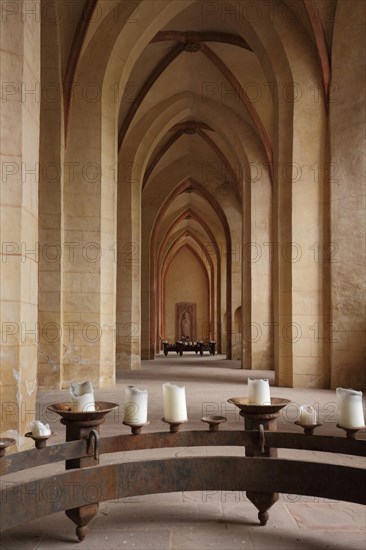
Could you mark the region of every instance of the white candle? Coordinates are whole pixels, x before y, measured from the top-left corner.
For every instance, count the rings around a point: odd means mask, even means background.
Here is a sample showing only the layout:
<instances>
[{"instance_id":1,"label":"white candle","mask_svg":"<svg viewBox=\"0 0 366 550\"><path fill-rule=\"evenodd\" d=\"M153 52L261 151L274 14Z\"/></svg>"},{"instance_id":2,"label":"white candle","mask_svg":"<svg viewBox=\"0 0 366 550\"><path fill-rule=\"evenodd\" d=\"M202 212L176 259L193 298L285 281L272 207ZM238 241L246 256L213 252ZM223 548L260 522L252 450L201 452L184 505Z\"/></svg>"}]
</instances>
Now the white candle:
<instances>
[{"instance_id":1,"label":"white candle","mask_svg":"<svg viewBox=\"0 0 366 550\"><path fill-rule=\"evenodd\" d=\"M256 379L248 378L248 396L250 404L264 405L268 405L271 403L269 383L269 379Z\"/></svg>"},{"instance_id":2,"label":"white candle","mask_svg":"<svg viewBox=\"0 0 366 550\"><path fill-rule=\"evenodd\" d=\"M337 388L336 392L339 408L339 425L345 428L359 428L364 426L364 416L362 402L362 392L351 389Z\"/></svg>"},{"instance_id":3,"label":"white candle","mask_svg":"<svg viewBox=\"0 0 366 550\"><path fill-rule=\"evenodd\" d=\"M147 423L148 394L147 389L140 389L134 386L128 386L125 391L124 419L124 422L131 425L138 425Z\"/></svg>"},{"instance_id":4,"label":"white candle","mask_svg":"<svg viewBox=\"0 0 366 550\"><path fill-rule=\"evenodd\" d=\"M185 390L185 386L178 386L168 382L163 384L164 413L164 419L169 422L182 422L187 420L187 412Z\"/></svg>"},{"instance_id":5,"label":"white candle","mask_svg":"<svg viewBox=\"0 0 366 550\"><path fill-rule=\"evenodd\" d=\"M30 422L31 431L33 436L44 436L51 435L51 431L49 425L50 424L43 424L42 422L38 421L34 421Z\"/></svg>"},{"instance_id":6,"label":"white candle","mask_svg":"<svg viewBox=\"0 0 366 550\"><path fill-rule=\"evenodd\" d=\"M94 394L92 384L89 380L80 384L76 382L72 382L70 386L71 399L73 412L78 412L95 411L95 405Z\"/></svg>"},{"instance_id":7,"label":"white candle","mask_svg":"<svg viewBox=\"0 0 366 550\"><path fill-rule=\"evenodd\" d=\"M317 415L316 411L312 406L308 405L301 405L300 408L300 423L303 425L315 425L317 422Z\"/></svg>"}]
</instances>

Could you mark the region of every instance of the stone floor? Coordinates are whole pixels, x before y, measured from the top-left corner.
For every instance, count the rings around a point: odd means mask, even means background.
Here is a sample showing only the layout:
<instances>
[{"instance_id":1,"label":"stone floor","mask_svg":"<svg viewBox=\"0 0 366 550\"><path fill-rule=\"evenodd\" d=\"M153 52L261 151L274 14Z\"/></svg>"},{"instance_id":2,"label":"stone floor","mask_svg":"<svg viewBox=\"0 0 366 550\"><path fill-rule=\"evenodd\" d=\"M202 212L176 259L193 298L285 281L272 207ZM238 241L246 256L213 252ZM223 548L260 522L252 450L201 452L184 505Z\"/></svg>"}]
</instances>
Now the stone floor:
<instances>
[{"instance_id":1,"label":"stone floor","mask_svg":"<svg viewBox=\"0 0 366 550\"><path fill-rule=\"evenodd\" d=\"M80 544L80 548L91 549L159 550L170 549L221 550L232 549L305 550L332 549L346 550L366 549L365 520L365 506L317 498L283 494L271 510L268 524L264 527L258 526L256 509L241 492L217 492L191 492L133 497L103 503L91 525L87 539ZM170 356L144 362L141 370L122 373L115 388L111 390L96 390L96 399L120 403L119 413L109 415L101 430L103 435L128 433L128 428L122 424L122 410L125 386L132 383L149 390L149 431L160 431L167 428L161 421L163 414L162 382L169 381L185 384L186 388L189 421L183 429L204 429L199 417L205 414L224 414L228 419L224 429L237 429L243 422L234 407L226 403L229 397L247 395L247 376L268 377L273 385L274 373L270 371L241 371L238 361L227 361L221 356L200 358L192 355L180 357ZM58 513L3 532L0 544L0 550L40 549L64 550L72 548L76 542L73 523L62 513ZM318 408L322 424L317 434L342 434L336 426L338 418L335 392L326 390L311 390L271 387L271 396L291 399L292 403L285 409L278 422L278 431L300 431L294 424L300 404L309 404ZM242 455L241 448L190 448L184 449L160 449L101 456L101 462L108 463L145 457L208 455L228 453ZM288 450L279 450L280 457L297 458L358 466L365 466L365 458ZM68 390L38 393L38 417L47 421L47 404L68 399ZM58 434L51 443L64 441L64 428L57 420L50 425ZM63 470L63 463L42 466L42 476ZM17 478L28 479L40 474L36 469L16 474Z\"/></svg>"}]
</instances>

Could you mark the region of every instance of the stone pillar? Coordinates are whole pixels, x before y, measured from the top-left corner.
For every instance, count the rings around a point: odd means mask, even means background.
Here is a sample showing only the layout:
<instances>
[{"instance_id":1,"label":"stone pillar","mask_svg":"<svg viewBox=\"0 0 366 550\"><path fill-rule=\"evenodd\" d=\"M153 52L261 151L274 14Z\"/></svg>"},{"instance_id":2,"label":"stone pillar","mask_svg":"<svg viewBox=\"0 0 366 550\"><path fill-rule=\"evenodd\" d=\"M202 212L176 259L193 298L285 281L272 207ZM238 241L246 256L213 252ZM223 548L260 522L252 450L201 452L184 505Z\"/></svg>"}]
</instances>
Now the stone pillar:
<instances>
[{"instance_id":1,"label":"stone pillar","mask_svg":"<svg viewBox=\"0 0 366 550\"><path fill-rule=\"evenodd\" d=\"M2 434L16 438L19 450L33 445L23 437L28 428L28 421L35 419L35 409L37 366L37 342L38 260L38 180L40 109L40 1L14 1L1 3L1 79L2 83L1 114L1 229L2 255L0 267L1 292L1 370Z\"/></svg>"},{"instance_id":2,"label":"stone pillar","mask_svg":"<svg viewBox=\"0 0 366 550\"><path fill-rule=\"evenodd\" d=\"M329 323L329 313L327 307L327 283L324 275L326 267L322 257L315 254L326 246L326 235L327 217L324 211L324 202L328 200L325 168L327 164L326 142L327 138L326 111L323 98L315 101L311 94L302 93L301 97L296 98L296 88L301 79L295 80L291 95L285 100L278 96L279 118L277 149L274 184L274 234L272 250L274 258L274 351L276 370L276 382L279 386L326 388L329 384L329 355L325 332ZM308 56L303 61L303 78L307 85L315 87L321 84L315 60ZM283 83L277 86L282 89Z\"/></svg>"},{"instance_id":3,"label":"stone pillar","mask_svg":"<svg viewBox=\"0 0 366 550\"><path fill-rule=\"evenodd\" d=\"M118 239L117 295L117 310L116 319L117 323L116 340L116 370L130 370L141 367L141 358L140 354L141 346L141 258L140 254L141 246L140 238L141 224L141 193L139 189L140 181L136 173L136 163L126 162L122 155L119 166L118 213L118 227L117 231Z\"/></svg>"},{"instance_id":4,"label":"stone pillar","mask_svg":"<svg viewBox=\"0 0 366 550\"><path fill-rule=\"evenodd\" d=\"M271 185L268 174L264 165L259 164L260 170L254 169L251 175L251 181L245 181L243 185L243 242L242 255L243 269L242 288L243 300L242 321L243 325L242 332L242 368L257 370L273 369L272 330L272 306L271 279L272 257L270 248L271 242Z\"/></svg>"},{"instance_id":5,"label":"stone pillar","mask_svg":"<svg viewBox=\"0 0 366 550\"><path fill-rule=\"evenodd\" d=\"M264 165L261 168L261 178L254 174L251 186L251 201L252 205L251 220L251 241L249 247L245 248L243 253L245 258L250 261L251 271L251 327L246 333L251 334L251 349L252 355L251 364L252 370L267 370L274 369L273 358L273 335L271 279L272 257L270 249L270 244L272 240L271 223L271 184Z\"/></svg>"},{"instance_id":6,"label":"stone pillar","mask_svg":"<svg viewBox=\"0 0 366 550\"><path fill-rule=\"evenodd\" d=\"M242 303L242 233L241 220L236 216L237 212L233 209L232 213L228 218L233 220L232 225L230 228L232 236L232 271L231 276L232 298L232 359L237 360L242 360L242 327L241 318L239 323L238 321L238 316L235 316L235 313Z\"/></svg>"},{"instance_id":7,"label":"stone pillar","mask_svg":"<svg viewBox=\"0 0 366 550\"><path fill-rule=\"evenodd\" d=\"M62 267L65 250L63 242L62 199L64 172L64 119L61 70L60 63L59 24L58 18L43 18L41 32L42 39L41 54L42 87L41 102L39 208L39 239L40 247L39 270L39 300L38 313L39 325L38 386L44 389L60 389L62 381L62 338L65 327L62 322Z\"/></svg>"},{"instance_id":8,"label":"stone pillar","mask_svg":"<svg viewBox=\"0 0 366 550\"><path fill-rule=\"evenodd\" d=\"M243 230L242 245L243 250L242 257L242 343L242 368L248 370L252 369L252 339L251 335L252 313L252 278L250 256L244 252L250 249L251 241L251 182L244 179L243 186L243 197L242 204L243 208L242 223L242 232Z\"/></svg>"},{"instance_id":9,"label":"stone pillar","mask_svg":"<svg viewBox=\"0 0 366 550\"><path fill-rule=\"evenodd\" d=\"M113 167L114 150L109 140L104 141L105 134L113 135L113 118L101 115L101 107L97 102L89 102L80 92L75 98L70 117L70 128L65 155L65 166L69 167L64 180L63 206L64 228L62 299L63 328L62 387L68 388L71 381L92 380L94 387L109 387L115 384L115 274L117 260L116 255L115 217L116 209L116 185Z\"/></svg>"},{"instance_id":10,"label":"stone pillar","mask_svg":"<svg viewBox=\"0 0 366 550\"><path fill-rule=\"evenodd\" d=\"M365 347L365 236L366 232L365 215L365 158L366 142L365 123L365 56L365 3L361 0L340 0L337 6L333 39L331 95L330 93L331 172L329 176L331 189L331 230L330 246L326 252L331 270L331 329L329 334L331 350L331 387L348 386L366 390Z\"/></svg>"}]
</instances>

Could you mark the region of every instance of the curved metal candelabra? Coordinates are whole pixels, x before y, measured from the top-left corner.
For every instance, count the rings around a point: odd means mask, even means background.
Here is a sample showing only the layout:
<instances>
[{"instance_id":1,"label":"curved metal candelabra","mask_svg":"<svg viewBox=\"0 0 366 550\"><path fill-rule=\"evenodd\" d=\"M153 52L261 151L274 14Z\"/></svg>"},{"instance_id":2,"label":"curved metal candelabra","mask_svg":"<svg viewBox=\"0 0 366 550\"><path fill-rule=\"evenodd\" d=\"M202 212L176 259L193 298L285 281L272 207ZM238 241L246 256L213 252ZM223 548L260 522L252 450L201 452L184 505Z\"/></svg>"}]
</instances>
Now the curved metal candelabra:
<instances>
[{"instance_id":1,"label":"curved metal candelabra","mask_svg":"<svg viewBox=\"0 0 366 550\"><path fill-rule=\"evenodd\" d=\"M306 435L295 433L279 433L275 431L277 418L288 400L273 398L269 406L250 405L246 398L231 398L230 402L238 406L245 423L245 430L213 430L222 419L215 417L204 417L208 430L146 433L138 436L124 434L101 438L98 431L106 415L119 405L114 403L97 402L95 412L73 413L69 404L61 403L51 405L49 409L58 413L66 427L66 443L4 456L0 461L0 474L5 475L25 469L65 460L66 472L37 480L37 495L34 497L34 482L20 482L8 492L5 482L0 497L5 504L0 519L2 529L14 527L28 521L62 510L74 521L79 541L85 538L89 521L95 516L100 502L121 497L188 490L213 490L244 491L259 510L260 525L265 525L268 519L268 510L277 499L279 492L317 496L366 504L366 496L363 489L366 483L366 473L363 469L318 462L282 460L277 457L277 448L282 448L332 452L362 456L366 456L366 441L342 437ZM189 447L234 446L245 447L245 456L179 457L99 465L99 454L158 448ZM50 483L60 495L57 502L48 498L48 490ZM83 489L90 484L96 489L91 496ZM73 487L72 495L64 487ZM37 497L37 506L33 501Z\"/></svg>"}]
</instances>

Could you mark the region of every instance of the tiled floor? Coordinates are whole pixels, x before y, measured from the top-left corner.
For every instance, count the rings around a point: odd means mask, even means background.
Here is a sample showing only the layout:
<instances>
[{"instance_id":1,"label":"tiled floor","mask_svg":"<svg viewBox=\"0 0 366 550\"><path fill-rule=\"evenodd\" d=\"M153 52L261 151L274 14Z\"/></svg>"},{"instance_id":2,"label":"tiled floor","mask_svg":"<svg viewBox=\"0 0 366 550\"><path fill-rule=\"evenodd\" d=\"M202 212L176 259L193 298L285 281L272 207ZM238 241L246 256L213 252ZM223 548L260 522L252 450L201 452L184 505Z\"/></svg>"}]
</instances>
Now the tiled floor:
<instances>
[{"instance_id":1,"label":"tiled floor","mask_svg":"<svg viewBox=\"0 0 366 550\"><path fill-rule=\"evenodd\" d=\"M229 550L252 548L258 549L305 550L332 549L347 550L366 549L365 529L366 519L364 506L343 502L329 501L319 498L283 494L271 510L268 524L264 527L258 526L256 510L243 492L190 492L132 497L101 504L97 515L91 524L88 536L79 548L91 549L159 550L212 549ZM162 422L162 383L166 381L184 383L186 387L189 421L183 429L203 429L199 418L205 414L224 414L228 419L224 429L237 429L243 422L234 407L227 403L228 398L247 394L246 380L248 376L268 376L273 384L273 372L265 371L257 372L240 370L238 362L220 358L188 356L180 357L161 357L154 362L144 362L141 370L121 374L116 387L111 390L96 390L96 399L114 401L120 404L120 413L109 415L101 430L102 436L129 432L122 424L122 405L124 401L124 388L128 383L149 389L149 431L162 431L167 427ZM3 532L0 545L1 550L41 549L63 550L72 548L76 543L74 526L64 513L58 513ZM323 426L318 429L319 434L343 434L336 428L337 408L334 392L326 390L306 390L272 387L271 396L290 398L293 402L280 418L278 424L279 431L300 431L294 423L297 412L297 405L305 403L318 407ZM218 454L215 448L162 449L105 455L100 460L105 463L148 457ZM365 459L343 455L331 455L323 453L279 450L280 456L286 458L332 462L365 467ZM41 391L38 395L39 416L48 421L46 404L68 399L68 390L49 392ZM64 441L64 428L57 420L50 426L59 433L51 443ZM42 467L42 476L63 470L63 463ZM40 472L29 470L21 474L22 479L36 477ZM242 455L242 448L229 448L228 453ZM220 448L220 454L225 453L225 448Z\"/></svg>"}]
</instances>

